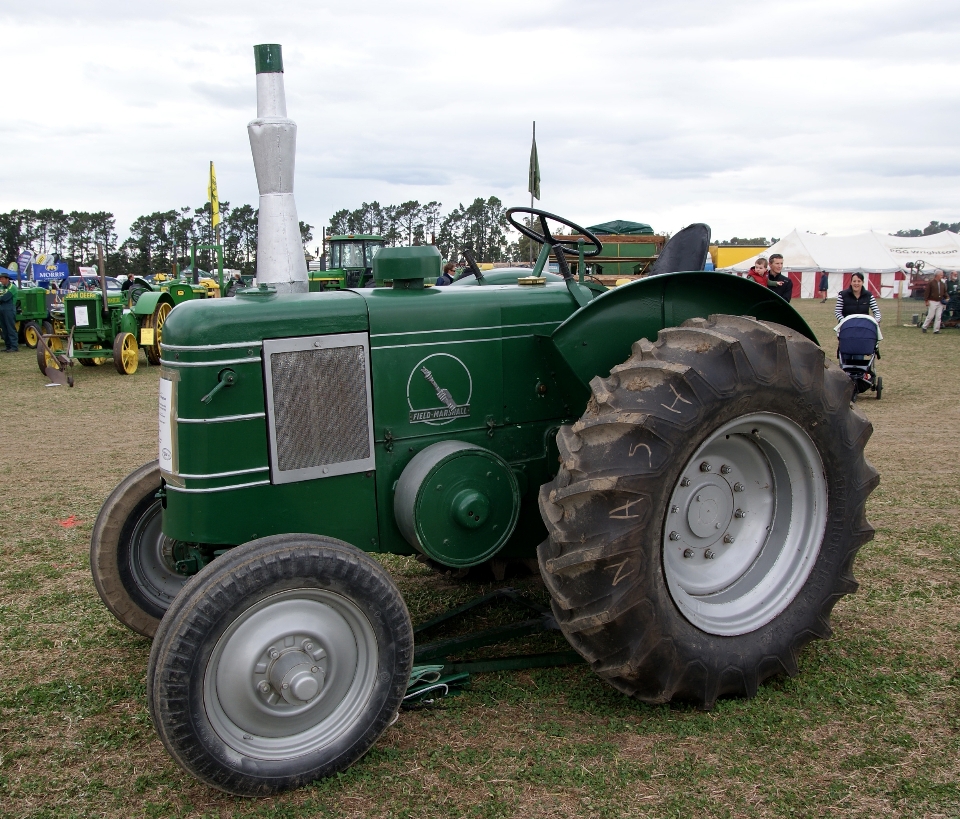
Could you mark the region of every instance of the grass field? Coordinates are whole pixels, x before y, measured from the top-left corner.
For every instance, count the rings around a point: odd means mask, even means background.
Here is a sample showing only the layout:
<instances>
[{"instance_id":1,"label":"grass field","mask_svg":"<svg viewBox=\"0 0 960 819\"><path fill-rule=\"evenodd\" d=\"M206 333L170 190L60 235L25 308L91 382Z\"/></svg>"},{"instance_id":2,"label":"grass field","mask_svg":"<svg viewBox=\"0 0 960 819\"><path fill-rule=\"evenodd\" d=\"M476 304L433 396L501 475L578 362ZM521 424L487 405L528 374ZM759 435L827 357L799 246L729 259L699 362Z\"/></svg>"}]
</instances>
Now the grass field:
<instances>
[{"instance_id":1,"label":"grass field","mask_svg":"<svg viewBox=\"0 0 960 819\"><path fill-rule=\"evenodd\" d=\"M867 454L883 476L867 507L877 538L862 549L856 567L861 590L836 605L833 638L803 650L799 676L765 684L754 700L723 700L709 714L681 706L646 706L624 698L583 667L476 676L470 689L429 709L403 713L368 756L340 777L271 800L241 800L207 788L179 770L162 749L146 712L144 675L150 643L121 627L101 604L90 579L88 557L90 531L101 501L126 473L156 456L156 371L143 361L136 375L122 378L111 367L75 368L76 388L45 388L32 350L0 358L0 648L0 817L145 816L330 817L805 816L960 817L960 481L960 391L957 379L960 332L950 329L937 336L894 325L895 308L887 301L882 348L883 401L864 397L858 405L875 424ZM385 558L418 621L489 588L433 575L410 558ZM797 305L833 356L832 305L803 300Z\"/></svg>"}]
</instances>

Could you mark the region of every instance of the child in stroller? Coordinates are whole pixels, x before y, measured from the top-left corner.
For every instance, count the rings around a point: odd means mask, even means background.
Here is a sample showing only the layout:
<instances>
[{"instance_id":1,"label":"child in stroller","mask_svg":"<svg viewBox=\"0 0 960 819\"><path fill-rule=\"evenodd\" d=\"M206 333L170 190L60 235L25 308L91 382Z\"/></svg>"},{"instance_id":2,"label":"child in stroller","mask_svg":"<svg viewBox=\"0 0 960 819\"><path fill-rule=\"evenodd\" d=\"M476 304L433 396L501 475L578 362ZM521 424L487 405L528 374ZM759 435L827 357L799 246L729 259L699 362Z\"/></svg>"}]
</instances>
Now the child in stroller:
<instances>
[{"instance_id":1,"label":"child in stroller","mask_svg":"<svg viewBox=\"0 0 960 819\"><path fill-rule=\"evenodd\" d=\"M844 317L834 329L838 336L838 358L841 367L853 381L856 388L852 396L855 402L859 394L871 390L875 391L878 401L882 394L882 377L877 375L875 368L875 361L880 358L878 341L883 338L878 323L871 315L854 314Z\"/></svg>"}]
</instances>

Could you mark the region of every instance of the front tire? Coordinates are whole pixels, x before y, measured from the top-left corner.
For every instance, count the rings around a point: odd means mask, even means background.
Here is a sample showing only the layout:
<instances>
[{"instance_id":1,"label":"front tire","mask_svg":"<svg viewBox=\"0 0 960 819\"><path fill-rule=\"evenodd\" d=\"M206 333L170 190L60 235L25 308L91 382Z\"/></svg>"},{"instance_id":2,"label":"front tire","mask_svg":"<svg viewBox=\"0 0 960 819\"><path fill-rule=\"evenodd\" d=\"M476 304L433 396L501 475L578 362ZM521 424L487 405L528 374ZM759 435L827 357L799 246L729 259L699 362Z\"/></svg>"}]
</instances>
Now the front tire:
<instances>
[{"instance_id":1,"label":"front tire","mask_svg":"<svg viewBox=\"0 0 960 819\"><path fill-rule=\"evenodd\" d=\"M251 796L276 793L343 771L370 749L398 712L409 680L413 655L412 625L403 599L384 568L365 553L339 540L306 534L290 534L259 539L235 548L194 576L171 606L154 641L147 673L149 711L162 742L176 761L197 778L228 793Z\"/></svg>"},{"instance_id":2,"label":"front tire","mask_svg":"<svg viewBox=\"0 0 960 819\"><path fill-rule=\"evenodd\" d=\"M161 531L162 515L161 502L157 495L161 487L161 476L157 460L142 466L129 475L114 489L101 508L94 526L91 541L90 563L95 586L105 605L120 622L135 632L149 638L153 637L166 610L186 582L188 577L176 572L172 544Z\"/></svg>"},{"instance_id":3,"label":"front tire","mask_svg":"<svg viewBox=\"0 0 960 819\"><path fill-rule=\"evenodd\" d=\"M873 427L850 403L850 379L813 343L786 327L739 317L714 316L662 331L656 344L643 340L634 345L632 358L591 383L593 395L581 420L558 433L562 465L556 479L541 489L540 505L550 536L539 548L539 560L561 630L596 671L622 692L653 704L681 698L711 708L720 695L754 695L760 683L777 673L797 674L799 650L810 640L830 636L829 615L838 598L857 589L851 568L858 548L874 535L864 514L865 500L880 478L862 454Z\"/></svg>"}]
</instances>

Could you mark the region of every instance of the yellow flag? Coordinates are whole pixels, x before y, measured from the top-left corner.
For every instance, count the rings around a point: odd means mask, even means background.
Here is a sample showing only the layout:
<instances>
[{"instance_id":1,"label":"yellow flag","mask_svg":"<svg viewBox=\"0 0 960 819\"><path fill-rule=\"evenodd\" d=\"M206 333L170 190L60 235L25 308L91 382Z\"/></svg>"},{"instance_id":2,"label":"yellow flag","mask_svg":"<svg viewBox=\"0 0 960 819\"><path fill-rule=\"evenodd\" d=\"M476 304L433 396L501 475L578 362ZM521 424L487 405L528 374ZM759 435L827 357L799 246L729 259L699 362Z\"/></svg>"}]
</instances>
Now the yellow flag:
<instances>
[{"instance_id":1,"label":"yellow flag","mask_svg":"<svg viewBox=\"0 0 960 819\"><path fill-rule=\"evenodd\" d=\"M220 223L219 203L217 185L214 164L212 160L210 163L210 170L207 193L208 195L208 200L211 204L212 220L212 225L215 229Z\"/></svg>"}]
</instances>

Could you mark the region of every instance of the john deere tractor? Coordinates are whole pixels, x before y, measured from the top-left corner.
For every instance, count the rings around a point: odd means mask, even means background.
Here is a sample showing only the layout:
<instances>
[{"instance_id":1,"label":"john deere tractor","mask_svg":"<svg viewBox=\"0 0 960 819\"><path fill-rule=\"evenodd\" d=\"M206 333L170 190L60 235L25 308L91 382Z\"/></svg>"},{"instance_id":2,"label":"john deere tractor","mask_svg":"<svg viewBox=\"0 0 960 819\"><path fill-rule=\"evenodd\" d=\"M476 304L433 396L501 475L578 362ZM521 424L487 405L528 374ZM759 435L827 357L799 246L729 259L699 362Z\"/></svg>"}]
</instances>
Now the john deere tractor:
<instances>
[{"instance_id":1,"label":"john deere tractor","mask_svg":"<svg viewBox=\"0 0 960 819\"><path fill-rule=\"evenodd\" d=\"M551 620L594 671L625 695L650 703L686 700L708 708L723 696L752 696L768 677L798 673L802 646L830 634L829 613L840 597L855 590L853 559L872 534L863 507L879 476L863 455L872 425L851 404L852 383L818 346L812 332L790 305L751 281L699 270L707 254L705 225L681 232L663 249L653 276L603 293L584 287L571 274L553 220L587 239L586 256L600 252L598 239L570 221L524 207L510 211L514 226L559 258L560 282L533 275L509 284L426 288L440 273L440 254L432 247L382 249L374 261L377 277L393 286L308 294L302 251L285 237L297 235L291 173L260 174L261 165L292 169L292 124L285 116L279 46L257 47L259 118L249 125L262 198L258 286L231 299L191 302L176 308L164 327L159 394L159 458L130 474L106 499L94 527L90 554L94 581L105 604L123 624L152 639L146 692L154 725L171 756L201 780L234 794L267 794L337 773L361 758L394 719L422 652L397 585L369 552L417 555L454 570L512 558L535 561L552 601ZM518 213L533 217L539 230L514 219Z\"/></svg>"},{"instance_id":2,"label":"john deere tractor","mask_svg":"<svg viewBox=\"0 0 960 819\"><path fill-rule=\"evenodd\" d=\"M309 270L309 291L316 292L368 286L373 280L373 260L385 243L383 237L375 235L350 234L329 236L325 239L327 266L325 270Z\"/></svg>"}]
</instances>

